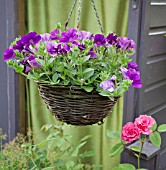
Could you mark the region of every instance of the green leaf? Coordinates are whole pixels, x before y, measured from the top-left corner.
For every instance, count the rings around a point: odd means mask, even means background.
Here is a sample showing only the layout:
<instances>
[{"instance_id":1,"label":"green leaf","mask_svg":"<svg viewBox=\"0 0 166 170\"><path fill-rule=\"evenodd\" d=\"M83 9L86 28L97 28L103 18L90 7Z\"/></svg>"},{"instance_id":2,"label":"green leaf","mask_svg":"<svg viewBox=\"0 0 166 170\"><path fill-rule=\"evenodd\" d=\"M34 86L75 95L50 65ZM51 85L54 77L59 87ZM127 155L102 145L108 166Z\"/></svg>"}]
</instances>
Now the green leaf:
<instances>
[{"instance_id":1,"label":"green leaf","mask_svg":"<svg viewBox=\"0 0 166 170\"><path fill-rule=\"evenodd\" d=\"M56 160L53 164L53 166L58 167L58 168L62 167L63 164L64 166L64 161L60 159Z\"/></svg>"},{"instance_id":2,"label":"green leaf","mask_svg":"<svg viewBox=\"0 0 166 170\"><path fill-rule=\"evenodd\" d=\"M83 58L83 62L85 62L89 60L90 56L89 54L88 56L84 56Z\"/></svg>"},{"instance_id":3,"label":"green leaf","mask_svg":"<svg viewBox=\"0 0 166 170\"><path fill-rule=\"evenodd\" d=\"M79 155L79 157L83 158L90 157L94 156L95 154L95 152L93 151L85 151L85 152Z\"/></svg>"},{"instance_id":4,"label":"green leaf","mask_svg":"<svg viewBox=\"0 0 166 170\"><path fill-rule=\"evenodd\" d=\"M72 161L68 161L66 164L66 168L69 169L74 167L75 163Z\"/></svg>"},{"instance_id":5,"label":"green leaf","mask_svg":"<svg viewBox=\"0 0 166 170\"><path fill-rule=\"evenodd\" d=\"M74 69L70 70L69 73L73 74L71 75L76 75L77 73L78 72Z\"/></svg>"},{"instance_id":6,"label":"green leaf","mask_svg":"<svg viewBox=\"0 0 166 170\"><path fill-rule=\"evenodd\" d=\"M83 73L83 77L86 79L90 78L94 73L94 69L90 68L88 68L84 70Z\"/></svg>"},{"instance_id":7,"label":"green leaf","mask_svg":"<svg viewBox=\"0 0 166 170\"><path fill-rule=\"evenodd\" d=\"M78 155L79 149L87 143L88 142L84 142L80 144L74 149L74 150L71 155L71 156L76 157Z\"/></svg>"},{"instance_id":8,"label":"green leaf","mask_svg":"<svg viewBox=\"0 0 166 170\"><path fill-rule=\"evenodd\" d=\"M166 132L166 124L163 124L159 126L157 130L159 131L157 132Z\"/></svg>"},{"instance_id":9,"label":"green leaf","mask_svg":"<svg viewBox=\"0 0 166 170\"><path fill-rule=\"evenodd\" d=\"M117 143L111 150L109 154L110 157L111 155L111 157L119 155L123 150L124 149L122 143Z\"/></svg>"},{"instance_id":10,"label":"green leaf","mask_svg":"<svg viewBox=\"0 0 166 170\"><path fill-rule=\"evenodd\" d=\"M53 82L57 82L59 76L56 72L52 77Z\"/></svg>"},{"instance_id":11,"label":"green leaf","mask_svg":"<svg viewBox=\"0 0 166 170\"><path fill-rule=\"evenodd\" d=\"M45 67L45 61L41 59L37 58L36 59L35 58L36 62Z\"/></svg>"},{"instance_id":12,"label":"green leaf","mask_svg":"<svg viewBox=\"0 0 166 170\"><path fill-rule=\"evenodd\" d=\"M154 125L150 128L152 131L155 131L157 127L157 123L155 121Z\"/></svg>"},{"instance_id":13,"label":"green leaf","mask_svg":"<svg viewBox=\"0 0 166 170\"><path fill-rule=\"evenodd\" d=\"M159 133L155 131L154 133L153 131L153 133L149 135L149 140L150 138L151 143L159 148L160 148L161 142L161 137Z\"/></svg>"},{"instance_id":14,"label":"green leaf","mask_svg":"<svg viewBox=\"0 0 166 170\"><path fill-rule=\"evenodd\" d=\"M80 141L82 142L87 140L88 139L92 137L92 135L87 135L83 137L83 139L82 137Z\"/></svg>"},{"instance_id":15,"label":"green leaf","mask_svg":"<svg viewBox=\"0 0 166 170\"><path fill-rule=\"evenodd\" d=\"M130 149L137 152L140 152L141 148L137 146L131 146Z\"/></svg>"},{"instance_id":16,"label":"green leaf","mask_svg":"<svg viewBox=\"0 0 166 170\"><path fill-rule=\"evenodd\" d=\"M136 170L136 169L133 165L129 164L118 164L120 165L112 169L113 170Z\"/></svg>"},{"instance_id":17,"label":"green leaf","mask_svg":"<svg viewBox=\"0 0 166 170\"><path fill-rule=\"evenodd\" d=\"M57 167L58 166L54 166L50 167L42 168L42 170L54 170L52 169Z\"/></svg>"},{"instance_id":18,"label":"green leaf","mask_svg":"<svg viewBox=\"0 0 166 170\"><path fill-rule=\"evenodd\" d=\"M87 92L91 92L93 89L93 87L87 86L80 86Z\"/></svg>"},{"instance_id":19,"label":"green leaf","mask_svg":"<svg viewBox=\"0 0 166 170\"><path fill-rule=\"evenodd\" d=\"M54 125L50 124L45 124L47 125L43 125L41 128L42 131L47 131Z\"/></svg>"},{"instance_id":20,"label":"green leaf","mask_svg":"<svg viewBox=\"0 0 166 170\"><path fill-rule=\"evenodd\" d=\"M112 131L108 130L107 131L106 135L111 138L115 138L113 139L117 138L120 138L120 132L116 131Z\"/></svg>"},{"instance_id":21,"label":"green leaf","mask_svg":"<svg viewBox=\"0 0 166 170\"><path fill-rule=\"evenodd\" d=\"M110 96L112 94L108 91L104 90L102 90L99 94L103 96Z\"/></svg>"},{"instance_id":22,"label":"green leaf","mask_svg":"<svg viewBox=\"0 0 166 170\"><path fill-rule=\"evenodd\" d=\"M44 146L47 142L47 140L44 140L42 141L36 145L40 146Z\"/></svg>"},{"instance_id":23,"label":"green leaf","mask_svg":"<svg viewBox=\"0 0 166 170\"><path fill-rule=\"evenodd\" d=\"M24 69L24 66L22 65L18 65L15 69L16 72L18 73L22 73Z\"/></svg>"}]
</instances>

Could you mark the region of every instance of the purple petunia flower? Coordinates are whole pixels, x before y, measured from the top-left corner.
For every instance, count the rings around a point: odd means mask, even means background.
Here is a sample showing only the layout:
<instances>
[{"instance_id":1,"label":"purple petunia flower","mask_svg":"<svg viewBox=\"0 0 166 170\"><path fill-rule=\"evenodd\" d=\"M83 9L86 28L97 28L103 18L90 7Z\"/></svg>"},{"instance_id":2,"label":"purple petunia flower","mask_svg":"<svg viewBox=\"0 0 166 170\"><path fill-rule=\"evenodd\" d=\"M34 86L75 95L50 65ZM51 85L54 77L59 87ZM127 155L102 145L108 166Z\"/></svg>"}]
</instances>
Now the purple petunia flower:
<instances>
[{"instance_id":1,"label":"purple petunia flower","mask_svg":"<svg viewBox=\"0 0 166 170\"><path fill-rule=\"evenodd\" d=\"M97 54L94 52L93 48L91 48L87 55L90 55L90 58L97 58Z\"/></svg>"},{"instance_id":2,"label":"purple petunia flower","mask_svg":"<svg viewBox=\"0 0 166 170\"><path fill-rule=\"evenodd\" d=\"M94 38L94 43L98 45L96 46L101 46L105 44L106 42L105 37L101 34L96 34Z\"/></svg>"},{"instance_id":3,"label":"purple petunia flower","mask_svg":"<svg viewBox=\"0 0 166 170\"><path fill-rule=\"evenodd\" d=\"M59 40L60 35L60 31L57 29L56 29L49 34L51 35L50 38L52 40Z\"/></svg>"},{"instance_id":4,"label":"purple petunia flower","mask_svg":"<svg viewBox=\"0 0 166 170\"><path fill-rule=\"evenodd\" d=\"M117 43L117 37L118 36L114 35L114 33L109 34L106 38L107 42L112 45L116 43Z\"/></svg>"},{"instance_id":5,"label":"purple petunia flower","mask_svg":"<svg viewBox=\"0 0 166 170\"><path fill-rule=\"evenodd\" d=\"M134 62L129 62L128 65L128 67L126 68L131 69L129 68L134 69L136 69L134 70L139 71L138 65Z\"/></svg>"},{"instance_id":6,"label":"purple petunia flower","mask_svg":"<svg viewBox=\"0 0 166 170\"><path fill-rule=\"evenodd\" d=\"M58 44L54 42L48 42L47 45L47 52L49 52L51 56L56 56L58 53Z\"/></svg>"},{"instance_id":7,"label":"purple petunia flower","mask_svg":"<svg viewBox=\"0 0 166 170\"><path fill-rule=\"evenodd\" d=\"M94 35L90 32L86 31L79 31L78 34L78 40L89 39L91 39L93 36Z\"/></svg>"},{"instance_id":8,"label":"purple petunia flower","mask_svg":"<svg viewBox=\"0 0 166 170\"><path fill-rule=\"evenodd\" d=\"M36 32L31 32L27 34L21 38L21 40L24 45L25 46L34 45L38 43L41 39L41 37L39 34L38 36Z\"/></svg>"},{"instance_id":9,"label":"purple petunia flower","mask_svg":"<svg viewBox=\"0 0 166 170\"><path fill-rule=\"evenodd\" d=\"M21 39L17 41L17 42L13 47L14 50L18 50L20 52L26 52L26 50L24 50L24 45Z\"/></svg>"},{"instance_id":10,"label":"purple petunia flower","mask_svg":"<svg viewBox=\"0 0 166 170\"><path fill-rule=\"evenodd\" d=\"M51 56L57 56L55 55L60 54L67 53L69 50L70 52L70 46L66 44L58 44L54 42L48 42L47 45L47 52L49 52Z\"/></svg>"},{"instance_id":11,"label":"purple petunia flower","mask_svg":"<svg viewBox=\"0 0 166 170\"><path fill-rule=\"evenodd\" d=\"M128 37L121 38L123 37L118 37L119 42L117 43L119 47L120 47L123 52L125 50L130 51L132 48L134 51L135 46L135 42L134 41L127 38Z\"/></svg>"},{"instance_id":12,"label":"purple petunia flower","mask_svg":"<svg viewBox=\"0 0 166 170\"><path fill-rule=\"evenodd\" d=\"M60 38L60 42L66 43L71 42L75 42L73 41L77 40L78 36L77 35L77 30L75 29L71 29L69 27L67 32L64 32L60 35L63 37Z\"/></svg>"},{"instance_id":13,"label":"purple petunia flower","mask_svg":"<svg viewBox=\"0 0 166 170\"><path fill-rule=\"evenodd\" d=\"M4 51L4 61L6 61L12 59L16 56L16 53L12 50L14 49L11 49L10 47L8 48Z\"/></svg>"},{"instance_id":14,"label":"purple petunia flower","mask_svg":"<svg viewBox=\"0 0 166 170\"><path fill-rule=\"evenodd\" d=\"M32 54L28 59L28 63L34 68L41 68L42 66L38 63L37 63L35 58Z\"/></svg>"},{"instance_id":15,"label":"purple petunia flower","mask_svg":"<svg viewBox=\"0 0 166 170\"><path fill-rule=\"evenodd\" d=\"M51 38L50 39L51 35L49 33L45 33L40 35L41 36L41 40L42 42L46 42L50 40Z\"/></svg>"},{"instance_id":16,"label":"purple petunia flower","mask_svg":"<svg viewBox=\"0 0 166 170\"><path fill-rule=\"evenodd\" d=\"M81 51L86 49L86 48L85 44L78 44L78 47Z\"/></svg>"},{"instance_id":17,"label":"purple petunia flower","mask_svg":"<svg viewBox=\"0 0 166 170\"><path fill-rule=\"evenodd\" d=\"M21 39L17 41L15 45L13 47L14 50L18 50L20 52L25 52L29 51L30 52L29 46L32 45L32 46L36 44L41 40L41 36L39 34L38 36L36 32L31 32L27 34L21 38Z\"/></svg>"},{"instance_id":18,"label":"purple petunia flower","mask_svg":"<svg viewBox=\"0 0 166 170\"><path fill-rule=\"evenodd\" d=\"M115 91L114 81L116 78L116 76L112 76L109 80L106 80L100 83L100 87L104 90L109 90L107 91L111 92Z\"/></svg>"},{"instance_id":19,"label":"purple petunia flower","mask_svg":"<svg viewBox=\"0 0 166 170\"><path fill-rule=\"evenodd\" d=\"M132 86L137 88L141 88L142 86L142 82L140 78L140 72L138 68L137 69L137 64L133 62L129 62L131 63L128 63L128 67L127 69L123 67L120 68L123 75L125 79L133 80L132 81Z\"/></svg>"}]
</instances>

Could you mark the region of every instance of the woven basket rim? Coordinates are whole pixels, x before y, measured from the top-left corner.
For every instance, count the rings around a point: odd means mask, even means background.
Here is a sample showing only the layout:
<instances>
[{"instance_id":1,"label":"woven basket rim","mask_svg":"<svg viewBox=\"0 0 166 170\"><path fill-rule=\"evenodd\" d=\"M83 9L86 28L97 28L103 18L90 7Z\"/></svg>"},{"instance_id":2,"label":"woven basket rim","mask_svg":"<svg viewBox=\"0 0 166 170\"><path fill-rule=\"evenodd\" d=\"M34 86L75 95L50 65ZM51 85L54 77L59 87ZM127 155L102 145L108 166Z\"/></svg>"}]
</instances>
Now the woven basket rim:
<instances>
[{"instance_id":1,"label":"woven basket rim","mask_svg":"<svg viewBox=\"0 0 166 170\"><path fill-rule=\"evenodd\" d=\"M53 87L58 88L68 89L73 90L71 89L75 90L74 89L78 90L82 90L86 92L85 90L78 85L67 85L55 84L51 84L37 81L34 81L40 86L49 86L55 88ZM92 86L94 87L93 91L96 91L97 93L96 88L97 87Z\"/></svg>"}]
</instances>

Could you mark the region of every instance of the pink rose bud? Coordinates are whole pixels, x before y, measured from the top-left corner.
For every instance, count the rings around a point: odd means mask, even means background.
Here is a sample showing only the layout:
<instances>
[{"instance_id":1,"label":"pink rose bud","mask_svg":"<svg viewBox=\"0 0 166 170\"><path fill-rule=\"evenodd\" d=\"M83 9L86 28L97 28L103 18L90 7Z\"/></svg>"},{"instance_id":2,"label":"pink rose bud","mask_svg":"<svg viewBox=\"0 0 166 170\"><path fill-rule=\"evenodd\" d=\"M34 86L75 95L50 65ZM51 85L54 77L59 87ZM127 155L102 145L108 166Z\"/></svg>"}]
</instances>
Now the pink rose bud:
<instances>
[{"instance_id":1,"label":"pink rose bud","mask_svg":"<svg viewBox=\"0 0 166 170\"><path fill-rule=\"evenodd\" d=\"M152 132L153 131L149 129L154 125L155 121L151 116L144 115L140 115L137 119L136 117L134 124L139 128L140 133L147 135L150 135Z\"/></svg>"},{"instance_id":2,"label":"pink rose bud","mask_svg":"<svg viewBox=\"0 0 166 170\"><path fill-rule=\"evenodd\" d=\"M128 122L123 128L122 131L122 135L121 133L122 137L122 141L123 140L129 143L139 138L140 136L140 132L138 128L137 129L137 125L136 127L132 122Z\"/></svg>"}]
</instances>

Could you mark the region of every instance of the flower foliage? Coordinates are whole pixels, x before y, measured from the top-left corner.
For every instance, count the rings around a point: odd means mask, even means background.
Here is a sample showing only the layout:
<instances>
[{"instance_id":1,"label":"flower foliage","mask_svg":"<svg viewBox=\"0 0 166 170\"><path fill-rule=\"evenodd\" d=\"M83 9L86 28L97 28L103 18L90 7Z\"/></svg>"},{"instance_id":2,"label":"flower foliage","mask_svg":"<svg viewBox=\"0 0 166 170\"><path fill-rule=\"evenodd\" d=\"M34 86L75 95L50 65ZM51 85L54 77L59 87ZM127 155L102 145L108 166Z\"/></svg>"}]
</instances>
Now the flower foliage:
<instances>
[{"instance_id":1,"label":"flower foliage","mask_svg":"<svg viewBox=\"0 0 166 170\"><path fill-rule=\"evenodd\" d=\"M131 62L130 56L134 54L135 46L134 41L126 37L120 37L112 33L105 36L101 34L93 34L87 31L79 31L72 28L62 31L60 24L57 24L56 29L49 33L39 35L35 32L30 32L22 37L16 38L14 42L4 51L4 61L6 61L9 66L14 68L16 72L20 73L30 79L51 84L68 85L74 85L79 86L89 92L95 89L102 95L112 98L116 96L120 96L131 85L137 88L141 88L142 84L140 77L140 72L135 62Z\"/></svg>"}]
</instances>

